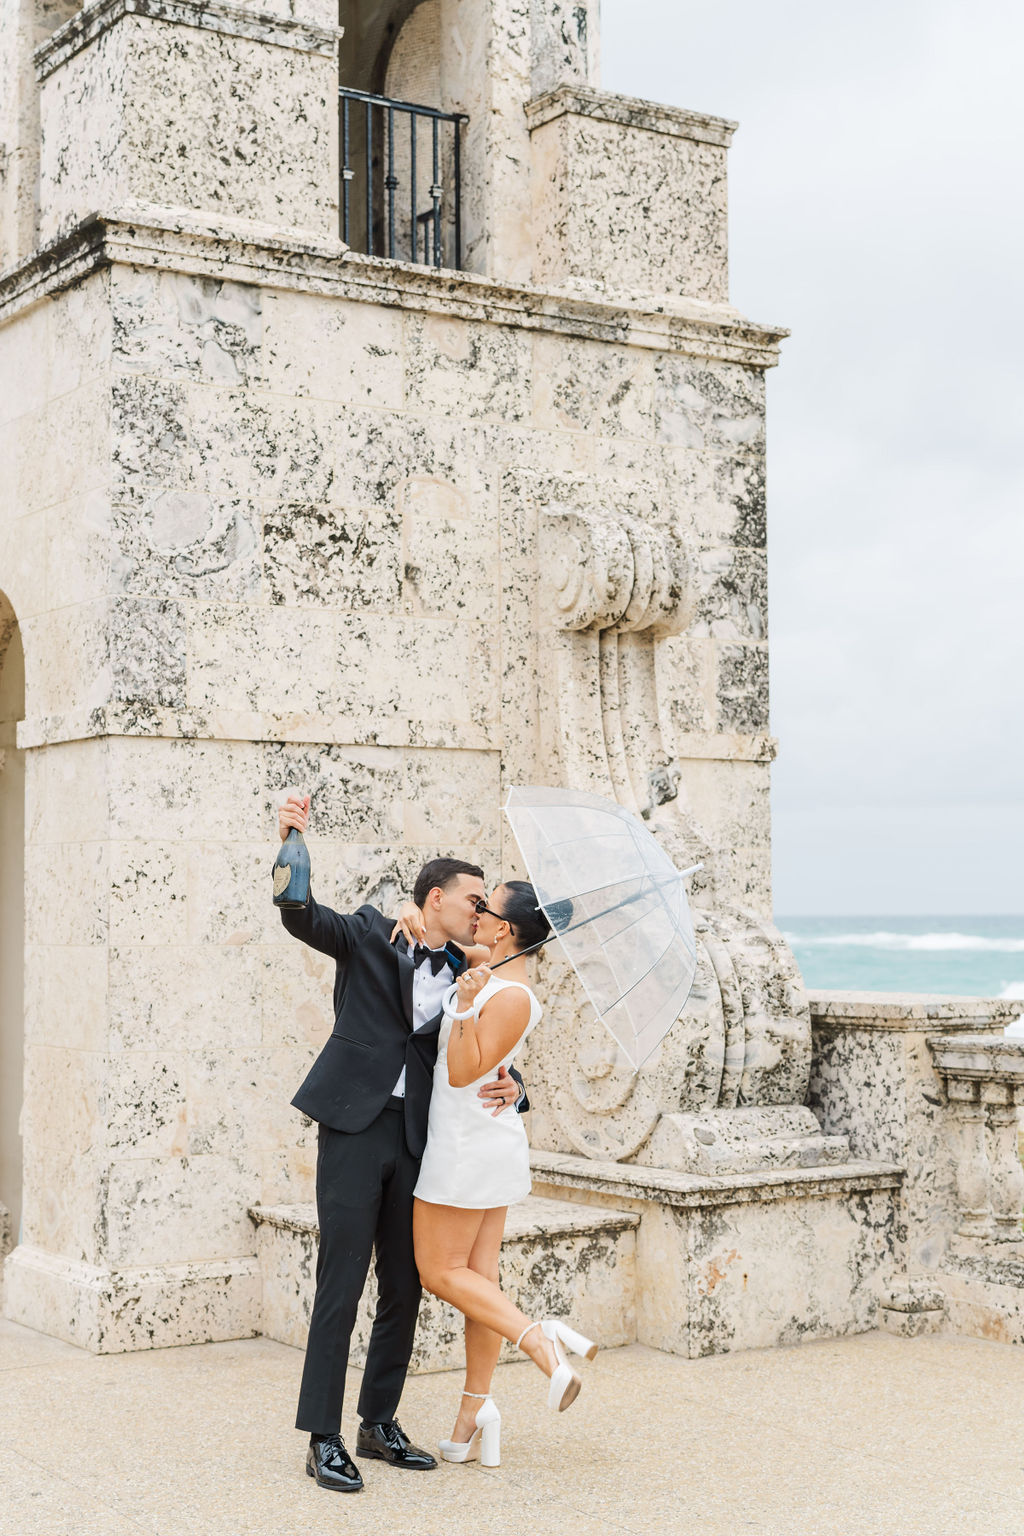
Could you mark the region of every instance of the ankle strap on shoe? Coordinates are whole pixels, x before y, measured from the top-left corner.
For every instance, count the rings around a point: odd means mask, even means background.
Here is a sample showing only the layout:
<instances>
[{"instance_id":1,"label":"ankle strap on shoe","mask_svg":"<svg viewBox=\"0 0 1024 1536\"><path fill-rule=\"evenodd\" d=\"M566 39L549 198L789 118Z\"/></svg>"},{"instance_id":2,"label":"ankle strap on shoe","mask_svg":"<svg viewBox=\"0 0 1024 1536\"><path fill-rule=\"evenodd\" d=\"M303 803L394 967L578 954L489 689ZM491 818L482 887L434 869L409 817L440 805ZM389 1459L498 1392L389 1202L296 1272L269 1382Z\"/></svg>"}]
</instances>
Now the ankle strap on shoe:
<instances>
[{"instance_id":1,"label":"ankle strap on shoe","mask_svg":"<svg viewBox=\"0 0 1024 1536\"><path fill-rule=\"evenodd\" d=\"M523 1338L534 1328L540 1326L540 1321L536 1321L529 1324L521 1333L516 1341L515 1346L517 1349L521 1347Z\"/></svg>"},{"instance_id":2,"label":"ankle strap on shoe","mask_svg":"<svg viewBox=\"0 0 1024 1536\"><path fill-rule=\"evenodd\" d=\"M466 1391L464 1390L462 1396L469 1397L475 1399L486 1400L492 1397L490 1393L483 1394Z\"/></svg>"}]
</instances>

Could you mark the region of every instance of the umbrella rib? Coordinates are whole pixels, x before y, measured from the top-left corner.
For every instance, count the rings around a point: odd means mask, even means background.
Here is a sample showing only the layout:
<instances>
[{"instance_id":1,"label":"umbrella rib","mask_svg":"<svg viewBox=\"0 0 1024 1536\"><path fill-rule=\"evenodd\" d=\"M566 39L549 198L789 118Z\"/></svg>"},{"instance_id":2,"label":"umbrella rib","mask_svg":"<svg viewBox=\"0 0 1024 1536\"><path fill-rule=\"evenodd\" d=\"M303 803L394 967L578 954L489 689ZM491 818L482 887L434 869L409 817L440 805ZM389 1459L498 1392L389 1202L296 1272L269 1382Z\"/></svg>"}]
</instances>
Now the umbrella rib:
<instances>
[{"instance_id":1,"label":"umbrella rib","mask_svg":"<svg viewBox=\"0 0 1024 1536\"><path fill-rule=\"evenodd\" d=\"M621 881L607 882L603 885L582 892L576 891L561 897L545 897L539 905L543 906L554 905L559 902L581 900L590 895L614 888L614 886L637 880L650 881L651 887L670 884L680 877L677 872L656 880L646 870L639 874L628 875ZM615 910L617 906L624 905L629 901L637 899L634 895L606 909L592 918L587 918L582 921L595 921L609 911Z\"/></svg>"},{"instance_id":2,"label":"umbrella rib","mask_svg":"<svg viewBox=\"0 0 1024 1536\"><path fill-rule=\"evenodd\" d=\"M649 976L669 952L672 947L671 943L665 947L657 958L640 977L621 993L613 1007L619 1007L626 997Z\"/></svg>"}]
</instances>

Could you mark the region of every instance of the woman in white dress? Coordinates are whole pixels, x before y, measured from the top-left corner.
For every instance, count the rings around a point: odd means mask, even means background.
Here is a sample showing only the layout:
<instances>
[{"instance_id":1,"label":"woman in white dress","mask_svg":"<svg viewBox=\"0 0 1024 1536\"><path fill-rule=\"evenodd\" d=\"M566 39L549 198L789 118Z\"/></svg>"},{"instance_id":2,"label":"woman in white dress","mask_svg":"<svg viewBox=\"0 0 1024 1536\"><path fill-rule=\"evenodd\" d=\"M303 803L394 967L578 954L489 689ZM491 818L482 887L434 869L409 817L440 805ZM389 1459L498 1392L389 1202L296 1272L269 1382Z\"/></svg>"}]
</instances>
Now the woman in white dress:
<instances>
[{"instance_id":1,"label":"woman in white dress","mask_svg":"<svg viewBox=\"0 0 1024 1536\"><path fill-rule=\"evenodd\" d=\"M504 1337L523 1349L549 1378L548 1405L561 1412L573 1402L580 1391L580 1379L566 1362L562 1346L593 1359L597 1346L558 1320L530 1320L504 1294L499 1287L499 1256L508 1207L530 1193L529 1146L520 1114L496 1114L478 1096L478 1088L501 1066L507 1067L541 1016L541 1006L528 984L526 951L551 932L531 884L512 880L497 887L479 913L473 962L449 995L441 1030L431 1098L427 1143L415 1192L413 1227L417 1263L424 1288L463 1311L466 1319L466 1385L451 1440L441 1442L442 1457L452 1462L481 1458L485 1465L498 1465L500 1416L489 1389ZM508 961L496 975L490 969L500 961Z\"/></svg>"}]
</instances>

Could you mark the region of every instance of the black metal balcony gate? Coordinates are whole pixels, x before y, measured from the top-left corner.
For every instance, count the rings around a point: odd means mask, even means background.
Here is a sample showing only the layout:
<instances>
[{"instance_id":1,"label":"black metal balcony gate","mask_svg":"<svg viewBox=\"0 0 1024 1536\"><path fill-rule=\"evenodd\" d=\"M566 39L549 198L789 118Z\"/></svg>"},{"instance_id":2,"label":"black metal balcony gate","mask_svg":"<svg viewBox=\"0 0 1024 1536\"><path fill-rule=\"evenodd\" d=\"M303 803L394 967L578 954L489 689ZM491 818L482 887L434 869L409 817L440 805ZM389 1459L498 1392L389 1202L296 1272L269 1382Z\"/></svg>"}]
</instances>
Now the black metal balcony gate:
<instances>
[{"instance_id":1,"label":"black metal balcony gate","mask_svg":"<svg viewBox=\"0 0 1024 1536\"><path fill-rule=\"evenodd\" d=\"M461 128L468 116L342 87L340 91L341 141L341 235L346 244L365 253L431 266L462 268L461 186ZM404 114L408 127L396 128L396 116ZM446 125L450 125L451 139L446 145L442 138ZM427 165L430 171L430 183L425 185Z\"/></svg>"}]
</instances>

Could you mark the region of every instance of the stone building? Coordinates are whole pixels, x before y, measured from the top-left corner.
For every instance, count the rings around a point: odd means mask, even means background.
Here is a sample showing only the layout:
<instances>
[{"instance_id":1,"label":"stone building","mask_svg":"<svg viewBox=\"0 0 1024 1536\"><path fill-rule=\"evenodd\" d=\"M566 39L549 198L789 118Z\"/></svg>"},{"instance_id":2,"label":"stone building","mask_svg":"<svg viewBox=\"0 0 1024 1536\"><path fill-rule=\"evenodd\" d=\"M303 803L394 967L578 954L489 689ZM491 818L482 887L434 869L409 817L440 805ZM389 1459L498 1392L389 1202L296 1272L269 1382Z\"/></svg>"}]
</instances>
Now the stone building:
<instances>
[{"instance_id":1,"label":"stone building","mask_svg":"<svg viewBox=\"0 0 1024 1536\"><path fill-rule=\"evenodd\" d=\"M601 91L595 0L340 0L142 0L5 0L0 386L0 822L8 874L0 893L0 1192L13 1249L4 1266L6 1315L102 1352L269 1332L300 1342L312 1243L313 1137L287 1102L329 1024L330 966L287 940L269 903L275 804L289 786L311 790L317 892L336 906L395 902L424 858L448 850L509 873L517 860L499 813L508 783L565 783L612 796L643 815L681 867L699 859L699 973L691 1000L657 1057L637 1076L618 1057L555 956L541 968L549 1021L529 1057L538 1199L518 1214L509 1259L522 1287L589 1307L602 1336L696 1353L870 1327L879 1314L1023 1331L1013 1277L1022 1190L1010 1148L1022 1053L1002 1040L998 1005L808 1000L788 947L771 925L763 385L783 332L747 321L727 301L726 157L734 123ZM450 1359L453 1321L436 1308L426 1316L420 1363Z\"/></svg>"}]
</instances>

